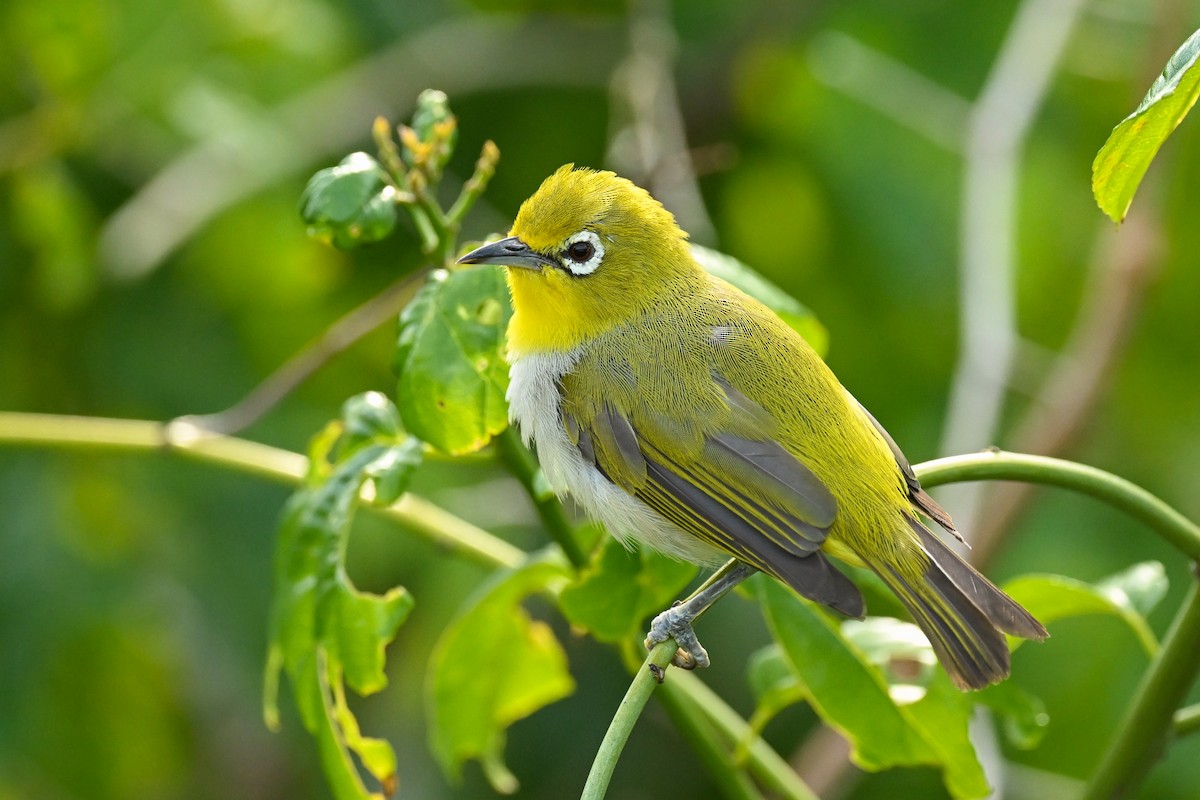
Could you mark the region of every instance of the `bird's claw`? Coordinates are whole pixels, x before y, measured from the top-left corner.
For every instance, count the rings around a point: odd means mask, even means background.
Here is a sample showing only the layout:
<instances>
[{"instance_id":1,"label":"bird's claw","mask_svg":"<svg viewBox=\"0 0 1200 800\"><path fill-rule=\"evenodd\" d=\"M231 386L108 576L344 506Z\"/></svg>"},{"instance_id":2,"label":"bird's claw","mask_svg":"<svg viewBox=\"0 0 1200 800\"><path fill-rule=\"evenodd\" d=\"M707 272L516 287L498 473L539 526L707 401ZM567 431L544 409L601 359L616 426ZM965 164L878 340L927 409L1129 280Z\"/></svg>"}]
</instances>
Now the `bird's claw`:
<instances>
[{"instance_id":1,"label":"bird's claw","mask_svg":"<svg viewBox=\"0 0 1200 800\"><path fill-rule=\"evenodd\" d=\"M672 638L678 646L671 663L677 667L689 670L709 667L710 660L706 650L699 642L692 627L693 616L680 608L678 604L654 617L644 645L649 649Z\"/></svg>"}]
</instances>

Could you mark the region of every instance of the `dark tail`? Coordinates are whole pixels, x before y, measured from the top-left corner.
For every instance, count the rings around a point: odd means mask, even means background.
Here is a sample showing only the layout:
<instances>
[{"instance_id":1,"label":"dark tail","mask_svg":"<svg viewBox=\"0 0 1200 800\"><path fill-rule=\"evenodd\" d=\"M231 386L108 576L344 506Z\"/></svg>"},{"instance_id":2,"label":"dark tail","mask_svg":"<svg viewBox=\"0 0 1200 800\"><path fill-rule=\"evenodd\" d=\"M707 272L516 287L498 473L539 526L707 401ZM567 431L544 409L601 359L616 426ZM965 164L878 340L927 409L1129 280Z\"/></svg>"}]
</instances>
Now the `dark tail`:
<instances>
[{"instance_id":1,"label":"dark tail","mask_svg":"<svg viewBox=\"0 0 1200 800\"><path fill-rule=\"evenodd\" d=\"M961 689L979 689L1006 678L1010 671L1010 654L1003 632L1037 641L1047 638L1048 632L1032 615L968 564L917 520L911 518L909 523L931 561L918 580L910 580L890 565L874 563L870 564L909 610L930 641L944 668Z\"/></svg>"}]
</instances>

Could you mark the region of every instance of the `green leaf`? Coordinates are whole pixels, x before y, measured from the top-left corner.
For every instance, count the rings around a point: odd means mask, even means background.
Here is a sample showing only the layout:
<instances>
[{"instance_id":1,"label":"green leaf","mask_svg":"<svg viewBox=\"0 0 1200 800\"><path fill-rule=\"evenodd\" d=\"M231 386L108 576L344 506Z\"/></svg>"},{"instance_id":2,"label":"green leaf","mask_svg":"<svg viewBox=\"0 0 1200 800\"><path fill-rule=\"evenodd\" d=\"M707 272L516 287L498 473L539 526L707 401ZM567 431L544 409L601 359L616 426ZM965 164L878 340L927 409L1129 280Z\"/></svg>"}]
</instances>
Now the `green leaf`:
<instances>
[{"instance_id":1,"label":"green leaf","mask_svg":"<svg viewBox=\"0 0 1200 800\"><path fill-rule=\"evenodd\" d=\"M1133 632L1148 655L1153 656L1158 650L1157 639L1144 618L1141 608L1148 610L1166 594L1167 582L1162 565L1155 562L1143 562L1094 585L1063 576L1044 574L1023 575L1006 584L1005 591L1045 624L1059 619L1094 614L1109 614L1123 620Z\"/></svg>"},{"instance_id":2,"label":"green leaf","mask_svg":"<svg viewBox=\"0 0 1200 800\"><path fill-rule=\"evenodd\" d=\"M364 471L371 481L374 489L372 501L375 505L385 506L395 502L403 494L413 474L423 459L423 443L419 440L405 435L398 410L382 393L370 391L352 397L343 404L336 447L337 459L342 460L365 444L382 443L394 445ZM322 458L324 453L318 453L314 458Z\"/></svg>"},{"instance_id":3,"label":"green leaf","mask_svg":"<svg viewBox=\"0 0 1200 800\"><path fill-rule=\"evenodd\" d=\"M771 643L754 652L747 661L747 675L749 686L757 701L762 704L766 698L778 693L790 693L798 688L804 689L778 643Z\"/></svg>"},{"instance_id":4,"label":"green leaf","mask_svg":"<svg viewBox=\"0 0 1200 800\"><path fill-rule=\"evenodd\" d=\"M368 790L357 769L355 759L378 781L385 795L395 792L397 758L388 742L363 736L346 700L345 685L364 697L386 687L385 650L413 607L413 597L400 586L381 595L360 591L351 583L344 566L346 542L363 485L369 479L402 487L397 461L405 464L405 480L415 466L412 454L414 440L403 438L395 408L379 393L368 393L346 401L343 420L326 427L309 446L313 463L304 484L288 502L276 548L269 649L264 679L264 715L270 728L279 728L278 693L280 673L287 673L303 723L316 738L327 778L339 800L382 797Z\"/></svg>"},{"instance_id":5,"label":"green leaf","mask_svg":"<svg viewBox=\"0 0 1200 800\"><path fill-rule=\"evenodd\" d=\"M673 560L646 548L630 551L614 538L608 537L598 555L560 595L560 609L571 623L587 630L600 642L620 642L643 638L645 618L666 609L697 573L697 568L693 565Z\"/></svg>"},{"instance_id":6,"label":"green leaf","mask_svg":"<svg viewBox=\"0 0 1200 800\"><path fill-rule=\"evenodd\" d=\"M1125 218L1135 193L1149 166L1162 144L1188 113L1200 95L1200 69L1195 68L1200 52L1200 30L1198 30L1171 56L1164 70L1135 111L1115 128L1093 162L1092 188L1094 196L1102 211L1117 223Z\"/></svg>"},{"instance_id":7,"label":"green leaf","mask_svg":"<svg viewBox=\"0 0 1200 800\"><path fill-rule=\"evenodd\" d=\"M436 270L402 314L394 365L399 379L398 404L405 427L420 439L451 455L476 451L507 426L507 406L504 398L509 376L502 350L506 328L511 312L502 270L490 267L450 271Z\"/></svg>"},{"instance_id":8,"label":"green leaf","mask_svg":"<svg viewBox=\"0 0 1200 800\"><path fill-rule=\"evenodd\" d=\"M1001 683L990 686L978 693L979 699L1003 720L1003 729L1008 740L1019 749L1030 750L1038 746L1045 734L1049 724L1049 718L1044 703L1040 698L1025 691L1012 680L1008 680Z\"/></svg>"},{"instance_id":9,"label":"green leaf","mask_svg":"<svg viewBox=\"0 0 1200 800\"><path fill-rule=\"evenodd\" d=\"M757 579L759 596L770 628L799 680L807 689L810 704L821 718L844 735L851 746L851 758L864 769L875 771L903 765L940 765L947 789L957 798L984 797L990 790L966 732L972 700L954 688L942 672L937 672L919 702L899 706L891 697L885 677L863 652L843 635L827 614L774 581Z\"/></svg>"},{"instance_id":10,"label":"green leaf","mask_svg":"<svg viewBox=\"0 0 1200 800\"><path fill-rule=\"evenodd\" d=\"M1165 596L1169 585L1164 566L1160 562L1149 561L1136 564L1121 572L1097 582L1096 587L1117 604L1144 617L1148 616Z\"/></svg>"},{"instance_id":11,"label":"green leaf","mask_svg":"<svg viewBox=\"0 0 1200 800\"><path fill-rule=\"evenodd\" d=\"M889 617L869 617L863 620L845 620L841 626L842 635L863 653L869 662L878 668L888 684L890 697L899 704L913 703L923 697L927 687L936 672L937 658L924 633L914 624Z\"/></svg>"},{"instance_id":12,"label":"green leaf","mask_svg":"<svg viewBox=\"0 0 1200 800\"><path fill-rule=\"evenodd\" d=\"M356 152L346 157L338 166L321 170L310 179L301 197L301 214L308 227L309 236L343 249L382 239L394 228L397 216L395 190L383 169L374 158L364 152Z\"/></svg>"},{"instance_id":13,"label":"green leaf","mask_svg":"<svg viewBox=\"0 0 1200 800\"><path fill-rule=\"evenodd\" d=\"M420 142L430 146L427 158L429 171L434 178L439 174L452 153L457 140L457 128L456 119L450 109L447 95L440 90L426 89L418 96L411 126ZM410 166L418 160L412 152L406 150L405 155Z\"/></svg>"},{"instance_id":14,"label":"green leaf","mask_svg":"<svg viewBox=\"0 0 1200 800\"><path fill-rule=\"evenodd\" d=\"M342 458L364 444L379 439L398 439L404 435L399 414L394 405L381 392L369 391L351 397L344 402L341 409L342 436L339 442L339 451Z\"/></svg>"},{"instance_id":15,"label":"green leaf","mask_svg":"<svg viewBox=\"0 0 1200 800\"><path fill-rule=\"evenodd\" d=\"M464 761L478 759L495 790L506 793L517 790L516 780L503 764L503 751L507 727L537 710L570 694L574 689L564 652L548 626L530 617L520 604L529 595L557 588L566 582L569 571L563 564L537 560L490 582L443 633L431 656L427 689L431 747L448 777L457 781Z\"/></svg>"},{"instance_id":16,"label":"green leaf","mask_svg":"<svg viewBox=\"0 0 1200 800\"><path fill-rule=\"evenodd\" d=\"M406 490L414 473L423 460L424 452L423 443L414 437L407 437L404 441L390 448L386 455L380 458L367 469L367 474L371 479L374 489L373 504L377 506L387 506L396 502Z\"/></svg>"},{"instance_id":17,"label":"green leaf","mask_svg":"<svg viewBox=\"0 0 1200 800\"><path fill-rule=\"evenodd\" d=\"M807 689L798 678L779 645L772 643L751 654L747 666L748 682L756 700L755 710L748 721L748 729L743 739L738 742L732 757L735 763L742 764L749 752L749 748L756 738L760 737L771 720L786 708L804 701L807 697Z\"/></svg>"},{"instance_id":18,"label":"green leaf","mask_svg":"<svg viewBox=\"0 0 1200 800\"><path fill-rule=\"evenodd\" d=\"M732 256L693 243L691 249L693 257L705 270L740 289L769 307L804 338L820 354L825 355L828 347L828 332L811 311L781 288L760 275L750 267Z\"/></svg>"}]
</instances>

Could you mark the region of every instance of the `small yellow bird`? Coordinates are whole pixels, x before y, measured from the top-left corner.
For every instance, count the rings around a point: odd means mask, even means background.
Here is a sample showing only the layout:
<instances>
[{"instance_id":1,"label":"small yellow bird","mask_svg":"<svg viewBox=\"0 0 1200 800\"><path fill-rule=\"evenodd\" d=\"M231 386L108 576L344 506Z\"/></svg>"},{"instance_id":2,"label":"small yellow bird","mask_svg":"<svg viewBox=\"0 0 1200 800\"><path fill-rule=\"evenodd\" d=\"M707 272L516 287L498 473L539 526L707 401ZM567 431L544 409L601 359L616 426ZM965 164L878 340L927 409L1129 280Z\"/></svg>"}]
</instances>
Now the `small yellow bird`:
<instances>
[{"instance_id":1,"label":"small yellow bird","mask_svg":"<svg viewBox=\"0 0 1200 800\"><path fill-rule=\"evenodd\" d=\"M690 628L693 618L740 580L760 569L802 595L856 618L866 611L859 589L826 556L873 569L895 593L926 634L950 677L962 688L978 689L1008 676L1011 658L1003 632L1040 641L1048 632L1033 616L966 563L921 522L921 513L957 536L950 518L921 488L909 464L889 435L847 391L805 341L765 306L699 267L675 218L644 190L612 173L563 166L522 205L508 238L482 246L460 259L462 263L506 265L514 312L508 331L511 415L527 442L533 439L546 477L626 543L637 541L680 559L713 566L733 556L739 562L688 603L668 610L654 620L646 645L675 638L680 666L705 666L709 659Z\"/></svg>"}]
</instances>

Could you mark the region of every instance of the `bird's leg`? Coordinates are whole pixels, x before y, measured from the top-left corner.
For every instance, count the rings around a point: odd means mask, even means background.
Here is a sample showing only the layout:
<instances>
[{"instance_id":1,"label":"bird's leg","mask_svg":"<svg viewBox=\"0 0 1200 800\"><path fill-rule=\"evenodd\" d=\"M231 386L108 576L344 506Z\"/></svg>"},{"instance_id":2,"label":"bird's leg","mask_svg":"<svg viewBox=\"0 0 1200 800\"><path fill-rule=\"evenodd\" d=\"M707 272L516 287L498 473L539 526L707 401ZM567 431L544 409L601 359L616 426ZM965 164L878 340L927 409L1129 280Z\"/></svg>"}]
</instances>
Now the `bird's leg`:
<instances>
[{"instance_id":1,"label":"bird's leg","mask_svg":"<svg viewBox=\"0 0 1200 800\"><path fill-rule=\"evenodd\" d=\"M710 660L706 651L696 637L692 625L711 605L756 571L753 567L736 560L731 560L718 569L694 594L654 617L644 645L649 649L668 639L674 639L679 648L671 661L675 666L685 669L709 667Z\"/></svg>"}]
</instances>

